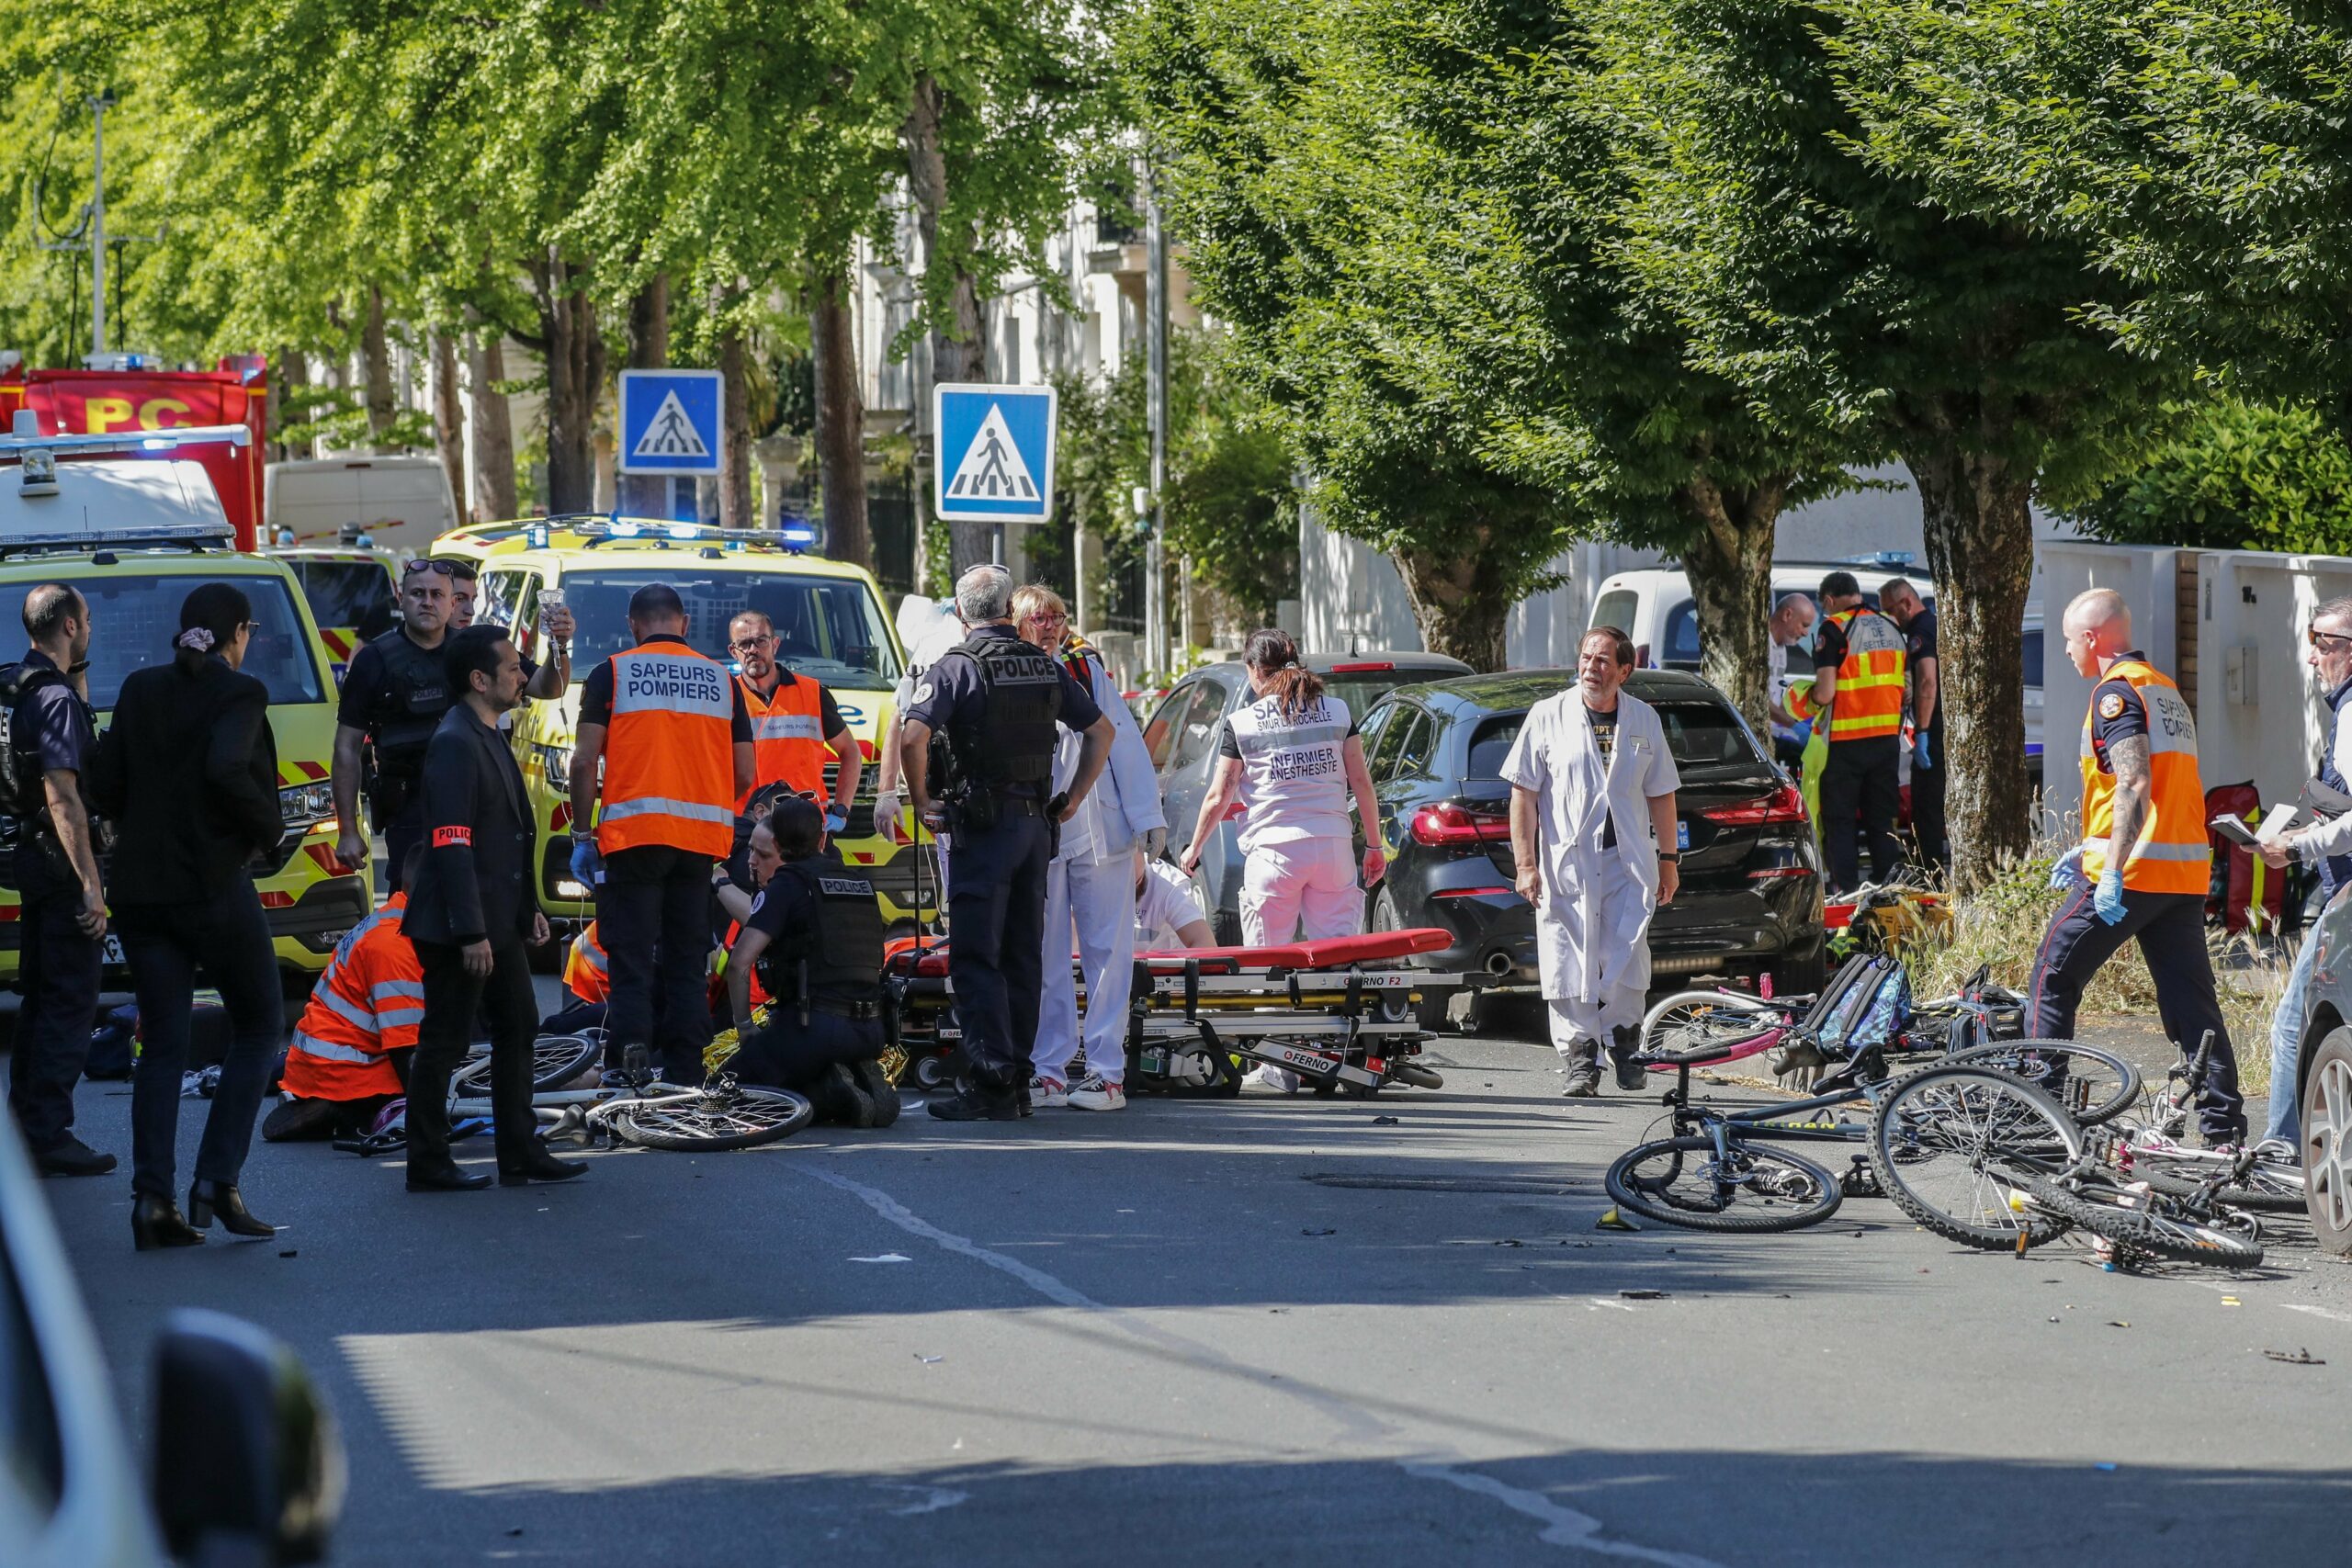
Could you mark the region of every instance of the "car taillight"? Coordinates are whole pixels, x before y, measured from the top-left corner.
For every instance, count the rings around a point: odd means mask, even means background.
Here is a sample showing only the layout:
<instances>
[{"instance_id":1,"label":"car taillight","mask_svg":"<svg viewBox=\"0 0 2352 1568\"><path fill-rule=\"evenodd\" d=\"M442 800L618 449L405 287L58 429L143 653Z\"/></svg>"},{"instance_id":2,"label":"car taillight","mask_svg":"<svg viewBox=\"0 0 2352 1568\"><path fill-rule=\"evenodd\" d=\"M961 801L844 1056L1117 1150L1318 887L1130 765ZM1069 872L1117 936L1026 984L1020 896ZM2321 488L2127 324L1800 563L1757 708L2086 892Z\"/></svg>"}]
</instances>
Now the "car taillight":
<instances>
[{"instance_id":1,"label":"car taillight","mask_svg":"<svg viewBox=\"0 0 2352 1568\"><path fill-rule=\"evenodd\" d=\"M1444 847L1510 840L1510 823L1507 814L1486 811L1474 811L1450 802L1419 807L1412 818L1409 833L1416 842L1427 847Z\"/></svg>"},{"instance_id":2,"label":"car taillight","mask_svg":"<svg viewBox=\"0 0 2352 1568\"><path fill-rule=\"evenodd\" d=\"M1699 814L1711 820L1731 826L1752 827L1805 822L1807 818L1802 795L1794 786L1783 784L1763 799L1702 809Z\"/></svg>"},{"instance_id":3,"label":"car taillight","mask_svg":"<svg viewBox=\"0 0 2352 1568\"><path fill-rule=\"evenodd\" d=\"M1367 672L1390 672L1395 671L1396 667L1393 661L1364 661L1361 662L1346 662L1334 664L1329 672L1335 674Z\"/></svg>"}]
</instances>

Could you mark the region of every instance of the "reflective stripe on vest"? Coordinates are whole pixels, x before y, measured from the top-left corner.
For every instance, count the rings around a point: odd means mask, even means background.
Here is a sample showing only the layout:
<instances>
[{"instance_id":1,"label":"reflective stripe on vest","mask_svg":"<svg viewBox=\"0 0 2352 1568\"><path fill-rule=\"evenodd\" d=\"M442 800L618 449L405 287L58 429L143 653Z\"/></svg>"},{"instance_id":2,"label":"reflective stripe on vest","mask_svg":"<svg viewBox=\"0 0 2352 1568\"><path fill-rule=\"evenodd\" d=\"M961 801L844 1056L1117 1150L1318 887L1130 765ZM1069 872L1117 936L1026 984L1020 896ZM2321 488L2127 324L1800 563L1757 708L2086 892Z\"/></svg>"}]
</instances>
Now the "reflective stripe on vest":
<instances>
[{"instance_id":1,"label":"reflective stripe on vest","mask_svg":"<svg viewBox=\"0 0 2352 1568\"><path fill-rule=\"evenodd\" d=\"M755 754L753 785L735 803L738 814L747 809L752 795L764 786L782 781L796 792L822 795L825 766L833 754L821 731L821 688L817 682L786 675L771 698L764 697L747 681L739 681L751 717Z\"/></svg>"},{"instance_id":2,"label":"reflective stripe on vest","mask_svg":"<svg viewBox=\"0 0 2352 1568\"><path fill-rule=\"evenodd\" d=\"M644 645L612 658L613 707L604 751L603 807L596 829L597 847L605 853L653 844L723 859L732 849L735 792L731 727L735 682L723 667L678 643Z\"/></svg>"},{"instance_id":3,"label":"reflective stripe on vest","mask_svg":"<svg viewBox=\"0 0 2352 1568\"><path fill-rule=\"evenodd\" d=\"M1886 616L1860 606L1830 615L1831 622L1846 628L1847 654L1838 669L1829 732L1831 743L1900 735L1905 675L1905 648L1900 632Z\"/></svg>"},{"instance_id":4,"label":"reflective stripe on vest","mask_svg":"<svg viewBox=\"0 0 2352 1568\"><path fill-rule=\"evenodd\" d=\"M357 1048L324 1040L298 1029L292 1037L280 1080L283 1090L291 1097L343 1102L399 1094L402 1091L398 1073L389 1060Z\"/></svg>"},{"instance_id":5,"label":"reflective stripe on vest","mask_svg":"<svg viewBox=\"0 0 2352 1568\"><path fill-rule=\"evenodd\" d=\"M1243 764L1243 798L1247 813L1239 844L1245 854L1257 846L1329 838L1345 840L1350 835L1343 750L1351 725L1345 703L1327 694L1300 713L1297 724L1284 721L1278 700L1269 696L1236 712L1228 721Z\"/></svg>"},{"instance_id":6,"label":"reflective stripe on vest","mask_svg":"<svg viewBox=\"0 0 2352 1568\"><path fill-rule=\"evenodd\" d=\"M370 1065L378 1060L377 1055L363 1049L322 1040L298 1030L293 1035L293 1047L320 1059L364 1066Z\"/></svg>"},{"instance_id":7,"label":"reflective stripe on vest","mask_svg":"<svg viewBox=\"0 0 2352 1568\"><path fill-rule=\"evenodd\" d=\"M2204 895L2209 889L2211 853L2193 718L2174 681L2138 660L2120 660L2110 665L2100 681L2123 680L2132 687L2146 709L2151 765L2150 807L2139 840L2124 863L2123 880L2127 890ZM2084 837L2083 873L2095 881L2105 872L2114 819L2115 774L2101 767L2092 740L2095 714L2086 710L2081 747Z\"/></svg>"}]
</instances>

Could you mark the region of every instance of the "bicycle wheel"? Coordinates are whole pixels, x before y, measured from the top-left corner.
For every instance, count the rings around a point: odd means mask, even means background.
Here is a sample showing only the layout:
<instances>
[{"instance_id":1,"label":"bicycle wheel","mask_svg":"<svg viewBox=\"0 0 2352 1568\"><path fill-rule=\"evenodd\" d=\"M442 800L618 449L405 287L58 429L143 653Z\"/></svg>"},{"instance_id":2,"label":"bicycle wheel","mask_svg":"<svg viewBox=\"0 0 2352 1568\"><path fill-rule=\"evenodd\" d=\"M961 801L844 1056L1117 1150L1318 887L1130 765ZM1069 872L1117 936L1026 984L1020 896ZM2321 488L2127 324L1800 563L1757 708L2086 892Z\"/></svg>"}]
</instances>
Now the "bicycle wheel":
<instances>
[{"instance_id":1,"label":"bicycle wheel","mask_svg":"<svg viewBox=\"0 0 2352 1568\"><path fill-rule=\"evenodd\" d=\"M600 1046L581 1036L541 1036L534 1044L533 1094L550 1093L565 1087L598 1060ZM451 1076L452 1099L487 1101L491 1093L492 1055L488 1052L469 1058Z\"/></svg>"},{"instance_id":2,"label":"bicycle wheel","mask_svg":"<svg viewBox=\"0 0 2352 1568\"><path fill-rule=\"evenodd\" d=\"M1866 1138L1866 1156L1883 1191L1912 1220L1945 1238L1990 1250L2013 1250L2022 1231L2028 1247L2049 1241L2064 1231L2064 1224L2022 1205L2017 1198L2018 1169L2064 1168L2082 1152L2079 1129L2053 1100L2023 1081L1990 1068L1946 1066L1929 1068L1900 1081L1873 1106Z\"/></svg>"},{"instance_id":3,"label":"bicycle wheel","mask_svg":"<svg viewBox=\"0 0 2352 1568\"><path fill-rule=\"evenodd\" d=\"M2120 1250L2168 1260L2227 1268L2251 1268L2261 1264L2265 1252L2249 1224L2234 1215L2202 1218L2188 1213L2163 1194L2132 1194L2093 1173L2079 1188L2045 1174L2027 1174L2021 1179L2032 1201L2112 1242Z\"/></svg>"},{"instance_id":4,"label":"bicycle wheel","mask_svg":"<svg viewBox=\"0 0 2352 1568\"><path fill-rule=\"evenodd\" d=\"M625 1142L644 1147L685 1152L715 1152L749 1148L779 1141L808 1124L814 1115L810 1100L795 1091L722 1083L692 1097L666 1097L616 1103L607 1115L608 1125Z\"/></svg>"},{"instance_id":5,"label":"bicycle wheel","mask_svg":"<svg viewBox=\"0 0 2352 1568\"><path fill-rule=\"evenodd\" d=\"M2078 1125L2104 1123L2137 1101L2142 1081L2137 1067L2114 1053L2068 1041L2023 1039L1995 1042L1952 1054L1942 1060L1944 1065L1989 1067L2034 1085L2060 1104Z\"/></svg>"},{"instance_id":6,"label":"bicycle wheel","mask_svg":"<svg viewBox=\"0 0 2352 1568\"><path fill-rule=\"evenodd\" d=\"M2226 1181L2209 1195L2213 1201L2235 1208L2270 1213L2303 1213L2306 1206L2306 1186L2301 1169L2277 1162L2256 1160L2243 1182ZM2203 1192L2205 1182L2222 1170L2221 1163L2191 1155L2169 1156L2159 1153L2133 1152L2129 1171L2133 1179L2143 1180L2154 1190L2174 1197L2194 1197Z\"/></svg>"},{"instance_id":7,"label":"bicycle wheel","mask_svg":"<svg viewBox=\"0 0 2352 1568\"><path fill-rule=\"evenodd\" d=\"M1755 1142L1734 1140L1720 1156L1713 1137L1689 1135L1646 1143L1617 1158L1605 1175L1607 1191L1621 1207L1662 1223L1717 1232L1758 1233L1791 1231L1817 1224L1837 1211L1843 1197L1837 1179L1825 1168L1792 1153Z\"/></svg>"},{"instance_id":8,"label":"bicycle wheel","mask_svg":"<svg viewBox=\"0 0 2352 1568\"><path fill-rule=\"evenodd\" d=\"M1643 1019L1639 1039L1643 1052L1661 1061L1709 1059L1721 1055L1722 1047L1749 1039L1783 1019L1783 1011L1773 1004L1729 992L1693 990L1673 994L1652 1007Z\"/></svg>"}]
</instances>

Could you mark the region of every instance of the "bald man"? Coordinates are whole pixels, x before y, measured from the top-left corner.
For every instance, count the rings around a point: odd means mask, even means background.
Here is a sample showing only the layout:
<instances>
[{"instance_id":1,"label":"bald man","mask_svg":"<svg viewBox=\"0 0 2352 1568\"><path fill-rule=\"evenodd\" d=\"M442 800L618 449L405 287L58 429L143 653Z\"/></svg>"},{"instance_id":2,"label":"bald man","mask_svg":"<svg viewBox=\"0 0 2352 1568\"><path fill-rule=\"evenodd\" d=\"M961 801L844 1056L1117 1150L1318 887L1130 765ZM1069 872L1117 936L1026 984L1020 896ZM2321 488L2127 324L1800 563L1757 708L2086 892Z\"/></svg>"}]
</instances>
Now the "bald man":
<instances>
[{"instance_id":1,"label":"bald man","mask_svg":"<svg viewBox=\"0 0 2352 1568\"><path fill-rule=\"evenodd\" d=\"M2243 1143L2245 1125L2235 1060L2219 1003L2203 927L2211 854L2193 719L2174 682L2133 649L2130 610L2111 590L2091 590L2074 600L2063 619L2066 653L2079 673L2095 682L2081 745L2083 841L2059 861L2052 881L2066 893L2041 946L2029 990L2026 1032L2030 1038L2073 1039L2080 995L2090 978L2128 940L2136 939L2154 982L2161 1023L2184 1056L2192 1058L2210 1032L2214 1049L2198 1095L2201 1129L2209 1147Z\"/></svg>"},{"instance_id":2,"label":"bald man","mask_svg":"<svg viewBox=\"0 0 2352 1568\"><path fill-rule=\"evenodd\" d=\"M1815 676L1807 643L1818 615L1811 597L1798 592L1781 599L1768 625L1775 660L1769 684L1771 730L1776 758L1794 773L1802 770L1804 743L1798 733L1799 721L1790 712L1785 703L1789 691L1800 682L1809 685Z\"/></svg>"}]
</instances>

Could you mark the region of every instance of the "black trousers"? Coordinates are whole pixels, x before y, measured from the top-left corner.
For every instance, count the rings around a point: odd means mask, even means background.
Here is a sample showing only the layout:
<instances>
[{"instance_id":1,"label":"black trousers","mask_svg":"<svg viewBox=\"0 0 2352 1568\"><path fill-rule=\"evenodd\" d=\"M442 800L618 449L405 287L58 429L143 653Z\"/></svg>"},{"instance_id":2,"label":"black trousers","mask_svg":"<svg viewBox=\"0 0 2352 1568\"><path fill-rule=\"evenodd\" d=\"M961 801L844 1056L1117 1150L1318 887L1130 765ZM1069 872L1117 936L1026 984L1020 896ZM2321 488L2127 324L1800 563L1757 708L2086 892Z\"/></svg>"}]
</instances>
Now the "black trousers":
<instances>
[{"instance_id":1,"label":"black trousers","mask_svg":"<svg viewBox=\"0 0 2352 1568\"><path fill-rule=\"evenodd\" d=\"M133 1190L168 1199L174 1196L182 1074L188 1051L193 1001L198 970L220 995L232 1032L196 1161L195 1179L233 1185L239 1180L268 1076L286 1033L281 990L266 917L252 882L241 876L213 898L196 904L121 905L114 912L133 982L143 1039L133 1080Z\"/></svg>"},{"instance_id":2,"label":"black trousers","mask_svg":"<svg viewBox=\"0 0 2352 1568\"><path fill-rule=\"evenodd\" d=\"M86 1061L100 987L102 942L84 935L75 921L83 900L78 885L28 891L20 917L19 984L23 998L10 1067L8 1102L28 1148L37 1155L60 1145L71 1134L74 1119L73 1094ZM28 845L19 854L40 852Z\"/></svg>"},{"instance_id":3,"label":"black trousers","mask_svg":"<svg viewBox=\"0 0 2352 1568\"><path fill-rule=\"evenodd\" d=\"M950 974L967 1055L981 1086L996 1090L1026 1090L1042 992L1044 912L1052 838L1046 819L1009 804L996 826L984 832L957 830L950 852Z\"/></svg>"},{"instance_id":4,"label":"black trousers","mask_svg":"<svg viewBox=\"0 0 2352 1568\"><path fill-rule=\"evenodd\" d=\"M2044 936L2032 974L2025 1011L2028 1037L2072 1040L2082 990L2095 973L2128 942L2136 939L2155 985L2159 1015L2166 1034L2190 1061L2210 1030L2215 1045L2198 1095L2200 1124L2209 1142L2242 1142L2246 1128L2235 1057L2220 1007L2205 933L2203 895L2125 892L2123 919L2110 926L2096 914L2093 888L2086 885L2068 893Z\"/></svg>"},{"instance_id":5,"label":"black trousers","mask_svg":"<svg viewBox=\"0 0 2352 1568\"><path fill-rule=\"evenodd\" d=\"M1860 885L1858 831L1869 840L1874 880L1883 883L1903 864L1902 850L1894 831L1900 808L1900 737L1889 736L1863 739L1829 742L1819 795L1831 892L1849 891Z\"/></svg>"},{"instance_id":6,"label":"black trousers","mask_svg":"<svg viewBox=\"0 0 2352 1568\"><path fill-rule=\"evenodd\" d=\"M857 1021L813 1010L804 1028L796 1006L779 1003L771 1012L772 1022L748 1038L725 1068L744 1082L797 1090L804 1089L829 1066L878 1058L886 1046L880 1020Z\"/></svg>"},{"instance_id":7,"label":"black trousers","mask_svg":"<svg viewBox=\"0 0 2352 1568\"><path fill-rule=\"evenodd\" d=\"M605 857L605 877L597 893L597 918L610 980L606 1018L608 1066L619 1066L625 1047L640 1044L655 1046L667 1081L692 1084L702 1081L702 1054L712 1037L707 978L712 945L709 917L713 858L656 844L617 851Z\"/></svg>"},{"instance_id":8,"label":"black trousers","mask_svg":"<svg viewBox=\"0 0 2352 1568\"><path fill-rule=\"evenodd\" d=\"M1950 866L1950 850L1945 811L1946 764L1940 734L1931 738L1930 751L1936 761L1932 769L1918 766L1915 756L1911 780L1911 825L1921 860L1929 867L1947 872Z\"/></svg>"},{"instance_id":9,"label":"black trousers","mask_svg":"<svg viewBox=\"0 0 2352 1568\"><path fill-rule=\"evenodd\" d=\"M388 888L387 894L403 891L401 881L402 868L409 852L423 840L424 833L421 788L395 818L382 826L381 830L386 844Z\"/></svg>"},{"instance_id":10,"label":"black trousers","mask_svg":"<svg viewBox=\"0 0 2352 1568\"><path fill-rule=\"evenodd\" d=\"M487 977L475 977L465 969L462 947L422 941L414 944L424 970L425 1011L408 1079L408 1159L412 1166L447 1163L450 1129L447 1105L451 1075L467 1056L478 1011L487 1013L492 1028L491 1083L496 1154L501 1169L519 1168L537 1134L532 1107L534 1048L539 1014L530 976L527 947L518 931L492 933L492 971Z\"/></svg>"}]
</instances>

